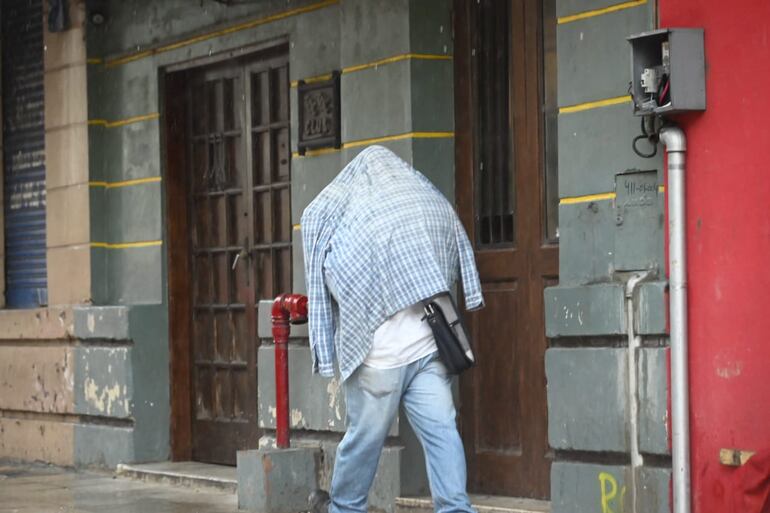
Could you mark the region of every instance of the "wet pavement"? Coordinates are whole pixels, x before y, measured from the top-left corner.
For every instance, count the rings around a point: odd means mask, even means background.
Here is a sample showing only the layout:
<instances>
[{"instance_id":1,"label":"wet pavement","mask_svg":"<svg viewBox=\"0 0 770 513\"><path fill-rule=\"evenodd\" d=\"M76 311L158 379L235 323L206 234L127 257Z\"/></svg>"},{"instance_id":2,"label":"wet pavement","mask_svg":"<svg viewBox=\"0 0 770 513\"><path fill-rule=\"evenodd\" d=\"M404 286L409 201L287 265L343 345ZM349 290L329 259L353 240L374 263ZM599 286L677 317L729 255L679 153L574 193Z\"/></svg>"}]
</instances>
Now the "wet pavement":
<instances>
[{"instance_id":1,"label":"wet pavement","mask_svg":"<svg viewBox=\"0 0 770 513\"><path fill-rule=\"evenodd\" d=\"M75 471L45 466L0 466L0 513L217 513L237 513L237 495L220 491L191 489L114 477L112 473L87 472Z\"/></svg>"}]
</instances>

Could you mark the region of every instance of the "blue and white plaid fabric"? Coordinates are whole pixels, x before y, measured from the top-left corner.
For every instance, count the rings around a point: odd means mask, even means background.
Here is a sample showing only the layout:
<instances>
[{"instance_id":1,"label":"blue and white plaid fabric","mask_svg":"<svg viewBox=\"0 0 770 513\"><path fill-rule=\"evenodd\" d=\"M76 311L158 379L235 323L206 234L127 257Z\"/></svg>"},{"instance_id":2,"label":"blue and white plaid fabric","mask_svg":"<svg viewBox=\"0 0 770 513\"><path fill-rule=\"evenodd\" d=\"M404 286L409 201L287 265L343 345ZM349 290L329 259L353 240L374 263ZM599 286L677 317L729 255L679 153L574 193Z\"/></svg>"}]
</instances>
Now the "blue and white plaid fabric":
<instances>
[{"instance_id":1,"label":"blue and white plaid fabric","mask_svg":"<svg viewBox=\"0 0 770 513\"><path fill-rule=\"evenodd\" d=\"M304 211L301 221L309 308L309 329L314 371L324 376L333 376L335 354L342 379L346 380L364 360L371 347L375 330L389 317L401 310L433 295L451 290L460 270L467 309L476 309L484 304L472 246L452 206L427 178L386 148L373 146L366 149L347 165Z\"/></svg>"}]
</instances>

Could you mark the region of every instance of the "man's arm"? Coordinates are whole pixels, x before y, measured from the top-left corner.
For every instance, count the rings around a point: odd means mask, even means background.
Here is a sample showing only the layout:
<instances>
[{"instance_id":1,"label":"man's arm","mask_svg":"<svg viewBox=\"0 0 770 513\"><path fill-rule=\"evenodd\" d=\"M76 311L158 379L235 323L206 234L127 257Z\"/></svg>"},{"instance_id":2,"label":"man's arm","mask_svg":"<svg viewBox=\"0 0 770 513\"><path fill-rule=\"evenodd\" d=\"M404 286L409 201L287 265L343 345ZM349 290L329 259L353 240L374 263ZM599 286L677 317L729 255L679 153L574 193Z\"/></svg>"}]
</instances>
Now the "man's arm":
<instances>
[{"instance_id":1,"label":"man's arm","mask_svg":"<svg viewBox=\"0 0 770 513\"><path fill-rule=\"evenodd\" d=\"M334 375L334 349L333 345L334 333L331 299L323 278L323 265L329 246L329 230L319 223L311 216L303 214L301 222L306 281L308 300L308 312L309 334L312 359L312 368L313 372L329 377Z\"/></svg>"}]
</instances>

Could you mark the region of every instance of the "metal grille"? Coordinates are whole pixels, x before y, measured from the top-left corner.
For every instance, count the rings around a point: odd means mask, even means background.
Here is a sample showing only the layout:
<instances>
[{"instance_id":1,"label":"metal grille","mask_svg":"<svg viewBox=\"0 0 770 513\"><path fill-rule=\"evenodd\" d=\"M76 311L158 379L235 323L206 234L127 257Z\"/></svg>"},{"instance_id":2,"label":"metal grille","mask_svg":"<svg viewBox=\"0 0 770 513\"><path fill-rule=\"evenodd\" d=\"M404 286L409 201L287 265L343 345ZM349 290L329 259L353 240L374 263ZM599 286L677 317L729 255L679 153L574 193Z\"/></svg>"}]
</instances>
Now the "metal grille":
<instances>
[{"instance_id":1,"label":"metal grille","mask_svg":"<svg viewBox=\"0 0 770 513\"><path fill-rule=\"evenodd\" d=\"M476 201L476 224L477 244L481 246L511 245L514 240L514 190L512 172L512 139L510 97L510 2L493 0L482 0L474 5L474 20L477 25L477 38L474 43L475 65L475 91L478 108L478 138L477 169L475 175L477 196Z\"/></svg>"},{"instance_id":2,"label":"metal grille","mask_svg":"<svg viewBox=\"0 0 770 513\"><path fill-rule=\"evenodd\" d=\"M558 142L557 138L558 132L557 77L556 4L556 0L543 0L542 5L543 31L542 39L543 57L543 112L544 164L546 223L545 241L552 243L558 243Z\"/></svg>"},{"instance_id":3,"label":"metal grille","mask_svg":"<svg viewBox=\"0 0 770 513\"><path fill-rule=\"evenodd\" d=\"M288 65L282 65L251 73L251 103L252 109L251 124L253 156L253 193L255 228L255 242L254 247L257 300L275 297L278 293L291 292L291 241L290 172L288 78Z\"/></svg>"},{"instance_id":4,"label":"metal grille","mask_svg":"<svg viewBox=\"0 0 770 513\"><path fill-rule=\"evenodd\" d=\"M2 0L2 64L4 192L6 303L10 308L27 308L47 304L46 242L46 215L44 104L43 53L43 15L42 0Z\"/></svg>"}]
</instances>

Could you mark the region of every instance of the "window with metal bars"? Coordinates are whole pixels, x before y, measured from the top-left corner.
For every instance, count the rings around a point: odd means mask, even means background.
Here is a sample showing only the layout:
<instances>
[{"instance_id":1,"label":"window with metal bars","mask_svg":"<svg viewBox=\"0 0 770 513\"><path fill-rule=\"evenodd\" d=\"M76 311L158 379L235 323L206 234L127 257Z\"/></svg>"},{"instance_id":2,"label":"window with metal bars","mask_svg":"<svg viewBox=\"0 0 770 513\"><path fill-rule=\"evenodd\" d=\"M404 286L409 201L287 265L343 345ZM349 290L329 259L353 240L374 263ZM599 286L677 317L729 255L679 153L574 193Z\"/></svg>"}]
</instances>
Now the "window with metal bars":
<instances>
[{"instance_id":1,"label":"window with metal bars","mask_svg":"<svg viewBox=\"0 0 770 513\"><path fill-rule=\"evenodd\" d=\"M475 174L476 206L476 243L480 246L511 246L514 241L515 196L513 174L513 156L510 99L510 45L511 17L509 1L482 0L475 5L474 20L478 27L474 50L477 116L477 169Z\"/></svg>"},{"instance_id":2,"label":"window with metal bars","mask_svg":"<svg viewBox=\"0 0 770 513\"><path fill-rule=\"evenodd\" d=\"M544 240L549 243L558 243L559 232L558 227L558 130L557 80L556 11L556 0L542 0L542 14L543 24L542 31L543 73L542 86L543 136L545 195L545 229Z\"/></svg>"}]
</instances>

